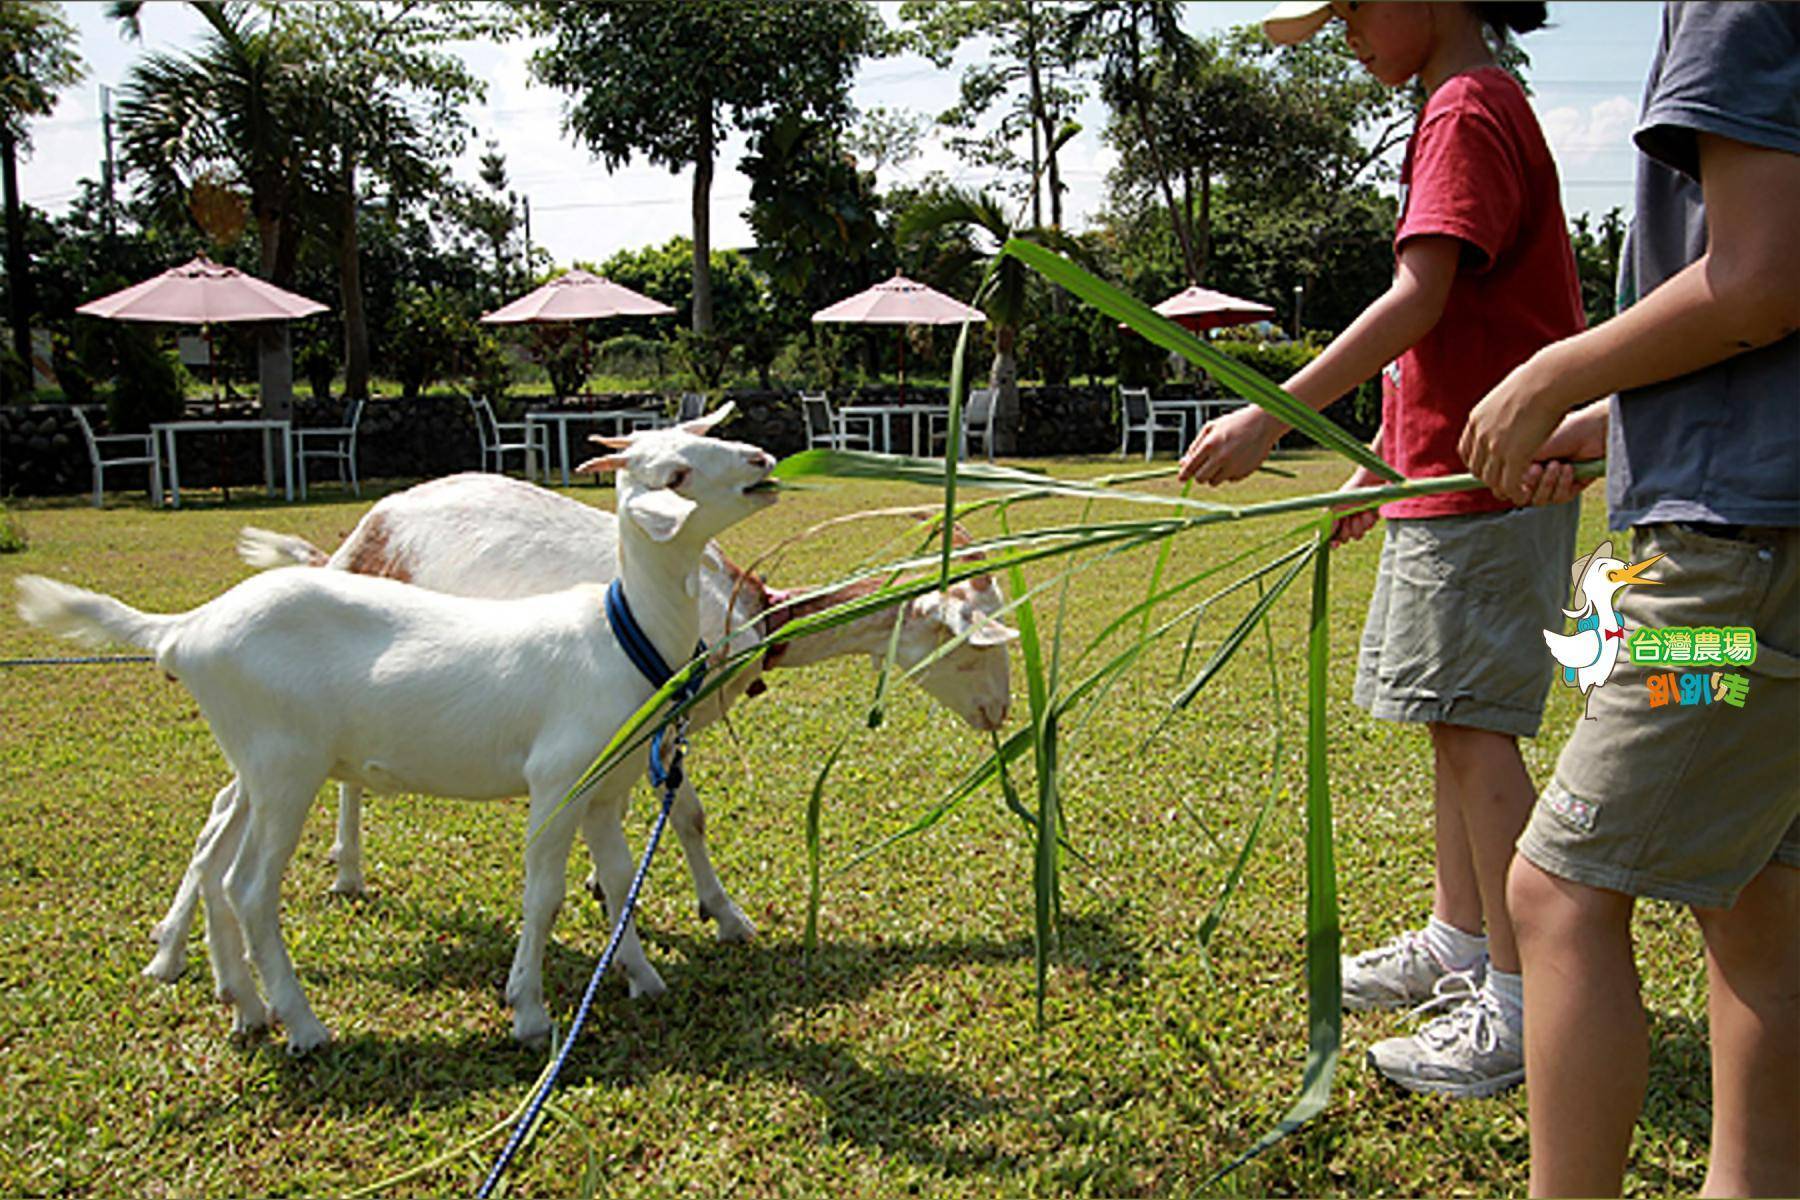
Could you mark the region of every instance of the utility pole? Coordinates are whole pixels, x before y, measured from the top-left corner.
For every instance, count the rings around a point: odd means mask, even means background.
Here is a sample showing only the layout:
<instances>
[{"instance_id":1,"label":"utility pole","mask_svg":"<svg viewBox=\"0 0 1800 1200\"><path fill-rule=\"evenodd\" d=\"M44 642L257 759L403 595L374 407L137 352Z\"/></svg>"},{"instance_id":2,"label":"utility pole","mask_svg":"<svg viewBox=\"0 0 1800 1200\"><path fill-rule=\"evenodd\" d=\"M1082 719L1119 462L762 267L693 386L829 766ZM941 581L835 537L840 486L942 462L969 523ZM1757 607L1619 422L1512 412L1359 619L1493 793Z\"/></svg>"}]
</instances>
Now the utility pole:
<instances>
[{"instance_id":1,"label":"utility pole","mask_svg":"<svg viewBox=\"0 0 1800 1200\"><path fill-rule=\"evenodd\" d=\"M102 169L103 211L103 227L106 248L110 251L116 232L115 197L115 166L111 103L112 88L102 83L99 88L101 102L104 154Z\"/></svg>"},{"instance_id":2,"label":"utility pole","mask_svg":"<svg viewBox=\"0 0 1800 1200\"><path fill-rule=\"evenodd\" d=\"M529 195L522 197L523 202L524 226L524 244L523 249L525 270L523 284L528 286L532 278L531 209Z\"/></svg>"}]
</instances>

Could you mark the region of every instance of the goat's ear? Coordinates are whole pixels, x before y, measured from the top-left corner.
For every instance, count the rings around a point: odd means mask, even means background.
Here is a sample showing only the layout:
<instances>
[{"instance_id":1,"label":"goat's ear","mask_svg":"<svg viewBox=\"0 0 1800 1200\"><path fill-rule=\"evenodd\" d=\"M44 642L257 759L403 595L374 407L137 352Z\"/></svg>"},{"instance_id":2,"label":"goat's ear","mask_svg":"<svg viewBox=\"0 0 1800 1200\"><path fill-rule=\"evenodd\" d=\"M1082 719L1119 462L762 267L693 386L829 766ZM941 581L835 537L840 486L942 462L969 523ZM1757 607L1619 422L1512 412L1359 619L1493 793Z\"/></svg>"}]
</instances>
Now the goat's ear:
<instances>
[{"instance_id":1,"label":"goat's ear","mask_svg":"<svg viewBox=\"0 0 1800 1200\"><path fill-rule=\"evenodd\" d=\"M983 617L978 619L968 639L968 644L978 646L1003 646L1019 637L1019 632L996 618Z\"/></svg>"},{"instance_id":2,"label":"goat's ear","mask_svg":"<svg viewBox=\"0 0 1800 1200\"><path fill-rule=\"evenodd\" d=\"M586 460L573 469L578 474L595 474L605 471L617 471L625 469L627 461L624 455L610 455Z\"/></svg>"},{"instance_id":3,"label":"goat's ear","mask_svg":"<svg viewBox=\"0 0 1800 1200\"><path fill-rule=\"evenodd\" d=\"M677 536L689 515L698 507L696 503L667 488L636 492L623 501L623 513L655 542L666 542Z\"/></svg>"},{"instance_id":4,"label":"goat's ear","mask_svg":"<svg viewBox=\"0 0 1800 1200\"><path fill-rule=\"evenodd\" d=\"M595 434L589 436L588 440L593 443L613 449L621 450L628 449L633 443L633 439L630 435L621 437Z\"/></svg>"},{"instance_id":5,"label":"goat's ear","mask_svg":"<svg viewBox=\"0 0 1800 1200\"><path fill-rule=\"evenodd\" d=\"M707 436L712 428L726 420L735 410L735 402L728 402L721 407L711 412L683 423L679 426L683 431L698 436Z\"/></svg>"}]
</instances>

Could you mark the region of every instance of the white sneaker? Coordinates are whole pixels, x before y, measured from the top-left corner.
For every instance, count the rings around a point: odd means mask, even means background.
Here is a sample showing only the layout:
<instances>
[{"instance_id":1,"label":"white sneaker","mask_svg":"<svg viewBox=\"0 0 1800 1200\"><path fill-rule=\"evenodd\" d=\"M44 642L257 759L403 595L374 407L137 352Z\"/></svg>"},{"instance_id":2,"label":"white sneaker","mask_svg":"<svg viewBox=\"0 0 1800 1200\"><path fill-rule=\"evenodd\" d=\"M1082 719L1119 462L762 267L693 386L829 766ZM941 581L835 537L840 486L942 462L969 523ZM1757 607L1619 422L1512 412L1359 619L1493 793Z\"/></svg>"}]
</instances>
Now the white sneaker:
<instances>
[{"instance_id":1,"label":"white sneaker","mask_svg":"<svg viewBox=\"0 0 1800 1200\"><path fill-rule=\"evenodd\" d=\"M1342 1006L1349 1011L1402 1008L1433 1000L1437 983L1451 975L1466 974L1479 985L1485 973L1486 957L1460 972L1432 952L1423 930L1409 930L1384 945L1341 960Z\"/></svg>"},{"instance_id":2,"label":"white sneaker","mask_svg":"<svg viewBox=\"0 0 1800 1200\"><path fill-rule=\"evenodd\" d=\"M1500 1001L1477 985L1467 972L1444 977L1434 988L1434 996L1416 1009L1416 1013L1453 1004L1452 1010L1431 1020L1412 1036L1391 1038L1372 1045L1367 1054L1368 1062L1384 1076L1412 1092L1437 1092L1460 1098L1489 1097L1519 1084L1525 1077L1521 1030L1515 1021L1509 1021Z\"/></svg>"}]
</instances>

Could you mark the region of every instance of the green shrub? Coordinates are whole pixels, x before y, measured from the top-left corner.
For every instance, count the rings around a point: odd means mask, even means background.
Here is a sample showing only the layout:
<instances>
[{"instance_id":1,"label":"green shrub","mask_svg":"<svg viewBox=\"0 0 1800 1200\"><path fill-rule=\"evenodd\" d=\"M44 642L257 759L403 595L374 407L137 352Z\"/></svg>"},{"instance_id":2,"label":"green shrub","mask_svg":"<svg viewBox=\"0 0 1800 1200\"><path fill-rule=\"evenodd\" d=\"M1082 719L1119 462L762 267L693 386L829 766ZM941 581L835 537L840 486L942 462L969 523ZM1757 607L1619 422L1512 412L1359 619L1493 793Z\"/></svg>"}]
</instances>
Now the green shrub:
<instances>
[{"instance_id":1,"label":"green shrub","mask_svg":"<svg viewBox=\"0 0 1800 1200\"><path fill-rule=\"evenodd\" d=\"M0 554L21 552L28 548L29 538L23 526L18 520L4 505L0 505Z\"/></svg>"},{"instance_id":2,"label":"green shrub","mask_svg":"<svg viewBox=\"0 0 1800 1200\"><path fill-rule=\"evenodd\" d=\"M340 357L339 349L334 338L327 336L314 336L301 343L296 354L296 365L307 381L314 398L321 401L328 401L331 397L331 386L336 374Z\"/></svg>"},{"instance_id":3,"label":"green shrub","mask_svg":"<svg viewBox=\"0 0 1800 1200\"><path fill-rule=\"evenodd\" d=\"M513 382L513 365L507 350L495 335L484 331L477 334L470 349L469 375L471 390L475 395L485 397L498 406L504 400Z\"/></svg>"},{"instance_id":4,"label":"green shrub","mask_svg":"<svg viewBox=\"0 0 1800 1200\"><path fill-rule=\"evenodd\" d=\"M586 329L578 323L537 326L533 332L534 356L548 375L554 396L565 397L579 395L584 390L588 371Z\"/></svg>"},{"instance_id":5,"label":"green shrub","mask_svg":"<svg viewBox=\"0 0 1800 1200\"><path fill-rule=\"evenodd\" d=\"M398 301L388 324L388 354L405 399L415 399L435 380L460 373L471 360L478 331L473 321L446 295L414 286Z\"/></svg>"},{"instance_id":6,"label":"green shrub","mask_svg":"<svg viewBox=\"0 0 1800 1200\"><path fill-rule=\"evenodd\" d=\"M145 432L152 423L177 419L181 416L187 380L187 374L174 351L163 349L149 329L131 326L118 329L115 335L115 355L117 374L107 405L108 420L113 432Z\"/></svg>"}]
</instances>

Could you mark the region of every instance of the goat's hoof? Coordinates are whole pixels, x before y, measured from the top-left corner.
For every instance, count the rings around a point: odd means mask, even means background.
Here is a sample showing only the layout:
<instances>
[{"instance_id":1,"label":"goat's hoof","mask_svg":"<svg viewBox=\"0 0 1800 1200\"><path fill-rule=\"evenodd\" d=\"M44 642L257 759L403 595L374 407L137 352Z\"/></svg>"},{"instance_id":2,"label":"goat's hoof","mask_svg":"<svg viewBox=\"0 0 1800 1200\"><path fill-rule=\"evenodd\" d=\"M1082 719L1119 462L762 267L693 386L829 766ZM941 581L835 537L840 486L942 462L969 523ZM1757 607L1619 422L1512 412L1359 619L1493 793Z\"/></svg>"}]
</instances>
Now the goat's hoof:
<instances>
[{"instance_id":1,"label":"goat's hoof","mask_svg":"<svg viewBox=\"0 0 1800 1200\"><path fill-rule=\"evenodd\" d=\"M668 988L658 974L652 969L648 969L643 978L628 977L629 997L634 1001L644 1001L653 1000L665 994Z\"/></svg>"},{"instance_id":2,"label":"goat's hoof","mask_svg":"<svg viewBox=\"0 0 1800 1200\"><path fill-rule=\"evenodd\" d=\"M522 1045L534 1047L547 1042L551 1034L552 1024L547 1012L541 1009L536 1014L528 1015L515 1011L513 1035L515 1040Z\"/></svg>"},{"instance_id":3,"label":"goat's hoof","mask_svg":"<svg viewBox=\"0 0 1800 1200\"><path fill-rule=\"evenodd\" d=\"M603 888L596 872L591 872L582 883L583 889L598 902L605 903L605 896Z\"/></svg>"},{"instance_id":4,"label":"goat's hoof","mask_svg":"<svg viewBox=\"0 0 1800 1200\"><path fill-rule=\"evenodd\" d=\"M240 1042L246 1042L262 1035L269 1028L269 1018L267 1012L259 1005L247 1011L244 1007L239 1007L234 1014L232 1026L232 1038Z\"/></svg>"},{"instance_id":5,"label":"goat's hoof","mask_svg":"<svg viewBox=\"0 0 1800 1200\"><path fill-rule=\"evenodd\" d=\"M349 899L360 899L367 893L364 881L360 876L352 877L339 876L327 891L329 895Z\"/></svg>"},{"instance_id":6,"label":"goat's hoof","mask_svg":"<svg viewBox=\"0 0 1800 1200\"><path fill-rule=\"evenodd\" d=\"M314 1018L308 1021L289 1025L289 1034L286 1045L286 1052L291 1057L299 1057L322 1048L330 1043L331 1036L327 1028Z\"/></svg>"},{"instance_id":7,"label":"goat's hoof","mask_svg":"<svg viewBox=\"0 0 1800 1200\"><path fill-rule=\"evenodd\" d=\"M185 956L178 948L166 947L160 949L148 964L142 968L141 974L145 977L166 984L174 984L185 972L187 965Z\"/></svg>"},{"instance_id":8,"label":"goat's hoof","mask_svg":"<svg viewBox=\"0 0 1800 1200\"><path fill-rule=\"evenodd\" d=\"M752 941L757 933L755 926L735 904L727 900L718 912L709 911L707 907L702 906L700 912L702 918L716 921L716 938L720 943L740 944Z\"/></svg>"}]
</instances>

